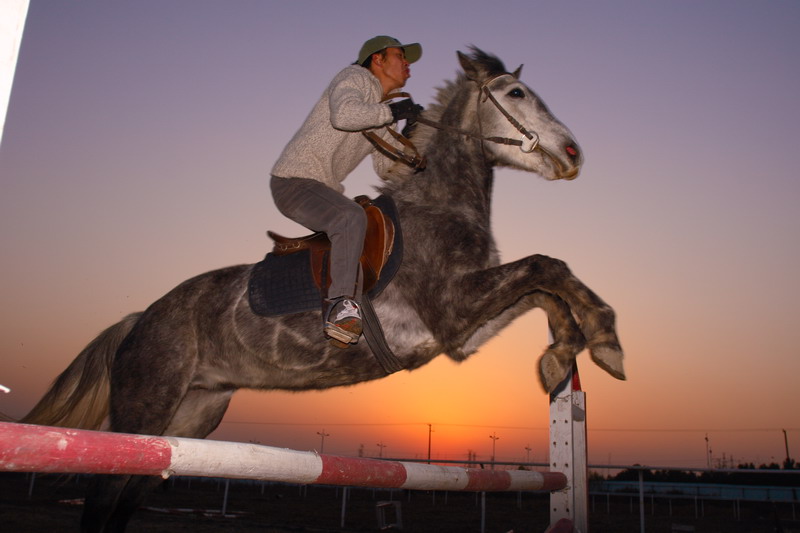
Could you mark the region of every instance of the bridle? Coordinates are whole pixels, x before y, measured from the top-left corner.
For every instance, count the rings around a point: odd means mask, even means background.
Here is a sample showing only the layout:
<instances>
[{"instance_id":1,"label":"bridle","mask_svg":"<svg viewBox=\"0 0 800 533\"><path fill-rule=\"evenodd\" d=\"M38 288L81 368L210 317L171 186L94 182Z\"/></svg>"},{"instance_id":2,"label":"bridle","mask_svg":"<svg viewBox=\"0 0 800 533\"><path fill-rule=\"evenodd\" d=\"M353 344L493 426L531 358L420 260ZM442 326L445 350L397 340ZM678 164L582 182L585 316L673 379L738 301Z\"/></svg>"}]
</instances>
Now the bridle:
<instances>
[{"instance_id":1,"label":"bridle","mask_svg":"<svg viewBox=\"0 0 800 533\"><path fill-rule=\"evenodd\" d=\"M486 138L494 142L498 142L491 139L501 139L503 144L516 145L525 153L532 153L539 145L539 137L536 132L532 132L527 129L506 110L494 96L489 89L489 85L496 80L502 77L509 76L516 78L513 74L505 73L489 79L482 83L479 90L479 103L483 94L482 102L485 102L488 98L510 123L526 138L531 142L531 147L525 148L525 141L521 140L504 138ZM479 121L479 128L482 128Z\"/></svg>"},{"instance_id":2,"label":"bridle","mask_svg":"<svg viewBox=\"0 0 800 533\"><path fill-rule=\"evenodd\" d=\"M479 119L479 134L456 127L443 124L421 117L417 117L416 122L444 131L475 139L484 142L492 142L498 144L517 146L525 153L531 153L537 149L552 157L539 143L539 138L538 134L527 129L513 116L508 112L489 90L489 86L496 80L502 77L508 76L517 77L510 73L504 73L488 79L480 85L478 95L478 104L483 103L488 99L515 128L523 135L525 139L515 139L497 136L484 136L482 124ZM411 141L393 129L387 126L388 132L404 146L409 152L391 145L372 132L363 133L380 149L390 157L403 162L416 170L422 170L425 166L425 161ZM400 98L412 98L408 93L401 92L392 94L389 99Z\"/></svg>"}]
</instances>

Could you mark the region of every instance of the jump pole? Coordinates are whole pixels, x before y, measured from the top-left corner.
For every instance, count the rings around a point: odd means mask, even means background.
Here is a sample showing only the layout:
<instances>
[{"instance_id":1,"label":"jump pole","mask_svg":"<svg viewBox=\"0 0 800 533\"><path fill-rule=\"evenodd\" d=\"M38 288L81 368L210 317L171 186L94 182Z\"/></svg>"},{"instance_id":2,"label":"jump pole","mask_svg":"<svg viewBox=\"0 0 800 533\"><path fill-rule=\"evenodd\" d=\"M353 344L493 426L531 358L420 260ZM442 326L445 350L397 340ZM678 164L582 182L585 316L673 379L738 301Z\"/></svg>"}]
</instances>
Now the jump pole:
<instances>
[{"instance_id":1,"label":"jump pole","mask_svg":"<svg viewBox=\"0 0 800 533\"><path fill-rule=\"evenodd\" d=\"M588 478L585 393L581 388L577 365L573 365L572 369L566 378L550 396L550 473L562 473L566 479L566 486L563 490L551 492L550 499L550 524L556 524L571 521L576 532L584 533L588 532Z\"/></svg>"},{"instance_id":2,"label":"jump pole","mask_svg":"<svg viewBox=\"0 0 800 533\"><path fill-rule=\"evenodd\" d=\"M135 435L0 422L0 471L59 473L80 473L160 476L166 479L172 475L264 480L301 484L317 484L353 487L394 488L417 490L485 491L552 491L564 488L568 479L562 472L547 472L486 470L395 461L345 457L292 450L260 445L184 438Z\"/></svg>"}]
</instances>

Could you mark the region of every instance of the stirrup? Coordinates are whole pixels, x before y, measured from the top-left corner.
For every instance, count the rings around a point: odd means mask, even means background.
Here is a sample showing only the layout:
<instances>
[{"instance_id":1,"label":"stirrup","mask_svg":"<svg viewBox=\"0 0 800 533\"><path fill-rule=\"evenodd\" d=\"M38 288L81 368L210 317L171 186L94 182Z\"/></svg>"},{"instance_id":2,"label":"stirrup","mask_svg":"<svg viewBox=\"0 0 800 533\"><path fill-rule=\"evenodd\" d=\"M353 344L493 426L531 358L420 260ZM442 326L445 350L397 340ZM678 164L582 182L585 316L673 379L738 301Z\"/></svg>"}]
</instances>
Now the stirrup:
<instances>
[{"instance_id":1,"label":"stirrup","mask_svg":"<svg viewBox=\"0 0 800 533\"><path fill-rule=\"evenodd\" d=\"M358 342L363 329L360 312L360 307L356 301L346 297L340 297L332 300L325 300L326 307L324 317L324 333L331 339L331 343L336 347L343 348L350 344L354 344ZM332 320L331 314L336 307L341 304L342 308Z\"/></svg>"}]
</instances>

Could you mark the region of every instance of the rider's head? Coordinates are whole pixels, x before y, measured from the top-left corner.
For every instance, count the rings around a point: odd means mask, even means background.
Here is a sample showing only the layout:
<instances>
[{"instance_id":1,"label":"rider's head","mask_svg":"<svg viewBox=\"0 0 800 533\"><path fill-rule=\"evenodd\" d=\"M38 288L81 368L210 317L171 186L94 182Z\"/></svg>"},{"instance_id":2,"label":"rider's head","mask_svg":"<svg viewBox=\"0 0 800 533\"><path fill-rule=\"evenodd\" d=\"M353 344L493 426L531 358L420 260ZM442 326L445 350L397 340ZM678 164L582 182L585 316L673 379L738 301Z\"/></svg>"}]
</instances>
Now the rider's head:
<instances>
[{"instance_id":1,"label":"rider's head","mask_svg":"<svg viewBox=\"0 0 800 533\"><path fill-rule=\"evenodd\" d=\"M365 42L360 51L356 63L370 70L380 81L385 95L404 86L406 81L410 76L409 65L419 59L422 54L422 48L418 43L402 44L397 39L387 36L377 36Z\"/></svg>"}]
</instances>

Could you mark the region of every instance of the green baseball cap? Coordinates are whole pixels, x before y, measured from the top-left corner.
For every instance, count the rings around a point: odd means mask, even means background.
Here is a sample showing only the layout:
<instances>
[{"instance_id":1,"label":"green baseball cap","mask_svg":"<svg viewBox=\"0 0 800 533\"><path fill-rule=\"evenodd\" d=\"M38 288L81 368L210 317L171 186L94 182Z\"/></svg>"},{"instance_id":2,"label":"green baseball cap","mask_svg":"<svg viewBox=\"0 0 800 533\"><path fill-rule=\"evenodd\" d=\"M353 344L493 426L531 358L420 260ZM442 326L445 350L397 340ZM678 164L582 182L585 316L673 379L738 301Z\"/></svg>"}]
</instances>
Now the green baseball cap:
<instances>
[{"instance_id":1,"label":"green baseball cap","mask_svg":"<svg viewBox=\"0 0 800 533\"><path fill-rule=\"evenodd\" d=\"M418 61L422 54L422 49L420 43L402 44L395 38L388 36L376 36L363 44L358 56L357 64L361 65L370 57L374 54L379 52L387 48L403 48L405 57L409 64Z\"/></svg>"}]
</instances>

